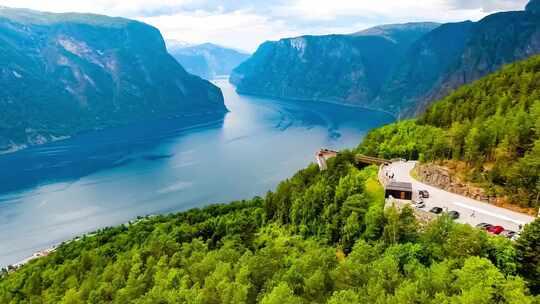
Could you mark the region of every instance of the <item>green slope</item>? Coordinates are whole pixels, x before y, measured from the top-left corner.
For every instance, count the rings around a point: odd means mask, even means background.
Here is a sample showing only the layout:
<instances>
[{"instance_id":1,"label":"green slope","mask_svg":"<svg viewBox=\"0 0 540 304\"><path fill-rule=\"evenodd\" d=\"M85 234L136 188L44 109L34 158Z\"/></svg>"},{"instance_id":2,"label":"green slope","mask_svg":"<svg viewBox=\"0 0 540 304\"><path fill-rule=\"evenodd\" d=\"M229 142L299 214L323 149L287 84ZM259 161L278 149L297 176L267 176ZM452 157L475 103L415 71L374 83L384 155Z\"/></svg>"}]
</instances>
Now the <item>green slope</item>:
<instances>
[{"instance_id":1,"label":"green slope","mask_svg":"<svg viewBox=\"0 0 540 304\"><path fill-rule=\"evenodd\" d=\"M465 161L471 167L470 180L480 183L489 191L495 194L510 196L515 202L527 207L539 207L540 200L540 55L514 64L506 66L501 70L470 85L463 86L447 97L431 106L419 119L400 122L375 130L369 134L359 148L360 152L388 158L397 157L426 160L452 159Z\"/></svg>"}]
</instances>

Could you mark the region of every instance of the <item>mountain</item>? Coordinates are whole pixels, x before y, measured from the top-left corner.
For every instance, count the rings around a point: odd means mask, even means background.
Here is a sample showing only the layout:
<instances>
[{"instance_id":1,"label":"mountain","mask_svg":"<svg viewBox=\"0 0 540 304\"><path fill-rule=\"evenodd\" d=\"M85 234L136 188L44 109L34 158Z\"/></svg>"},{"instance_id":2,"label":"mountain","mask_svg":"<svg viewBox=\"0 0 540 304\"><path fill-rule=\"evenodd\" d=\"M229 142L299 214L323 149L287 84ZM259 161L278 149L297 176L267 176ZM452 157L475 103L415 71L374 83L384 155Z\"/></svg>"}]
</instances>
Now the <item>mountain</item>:
<instances>
[{"instance_id":1,"label":"mountain","mask_svg":"<svg viewBox=\"0 0 540 304\"><path fill-rule=\"evenodd\" d=\"M234 70L230 80L240 93L262 95L282 98L336 102L361 105L377 96L381 87L399 62L404 52L412 42L439 25L434 23L411 23L407 24L381 26L350 35L305 36L285 39L275 42L266 42L260 46L253 56Z\"/></svg>"},{"instance_id":2,"label":"mountain","mask_svg":"<svg viewBox=\"0 0 540 304\"><path fill-rule=\"evenodd\" d=\"M441 75L438 82L427 94L418 97L419 104L416 108L416 113L421 113L432 101L437 100L447 95L455 89L498 70L503 65L518 61L540 53L540 14L538 10L538 1L534 0L529 3L525 11L507 12L493 14L475 23L472 32L466 34L467 40L464 48L455 61L446 72Z\"/></svg>"},{"instance_id":3,"label":"mountain","mask_svg":"<svg viewBox=\"0 0 540 304\"><path fill-rule=\"evenodd\" d=\"M397 44L398 46L403 48L402 51L406 50L411 45L423 35L439 27L440 23L426 22L421 22L417 23L394 24L377 26L352 34L354 36L378 36L383 37Z\"/></svg>"},{"instance_id":4,"label":"mountain","mask_svg":"<svg viewBox=\"0 0 540 304\"><path fill-rule=\"evenodd\" d=\"M463 53L467 42L472 33L476 23L469 21L464 22L443 24L413 43L407 51L393 73L383 86L379 95L368 104L372 107L386 110L393 113L399 113L403 111L415 110L419 101L419 97L429 93L438 83L442 75L448 72Z\"/></svg>"},{"instance_id":5,"label":"mountain","mask_svg":"<svg viewBox=\"0 0 540 304\"><path fill-rule=\"evenodd\" d=\"M526 11L528 11L535 14L540 14L540 0L531 0L526 6Z\"/></svg>"},{"instance_id":6,"label":"mountain","mask_svg":"<svg viewBox=\"0 0 540 304\"><path fill-rule=\"evenodd\" d=\"M69 136L81 131L96 129L137 121L189 114L226 111L220 89L210 83L188 73L168 54L161 33L155 28L137 21L87 14L53 14L22 9L0 8L0 88L2 92L0 99L0 150L7 150L22 146L44 143L59 137Z\"/></svg>"},{"instance_id":7,"label":"mountain","mask_svg":"<svg viewBox=\"0 0 540 304\"><path fill-rule=\"evenodd\" d=\"M284 98L339 102L388 111L397 115L404 114L410 116L423 111L430 103L447 95L455 89L497 70L502 66L540 53L540 17L538 0L529 3L524 11L507 12L492 14L477 22L450 23L439 26L432 24L412 24L379 26L348 36L332 36L302 37L264 43L250 59L235 70L231 79L241 93L274 96ZM372 38L372 42L358 42L357 38L364 39ZM374 37L384 38L385 44Z\"/></svg>"},{"instance_id":8,"label":"mountain","mask_svg":"<svg viewBox=\"0 0 540 304\"><path fill-rule=\"evenodd\" d=\"M400 64L395 74L391 77L382 90L381 95L371 102L371 106L387 110L391 112L408 114L421 113L430 103L447 95L460 86L469 83L497 70L503 65L540 53L540 19L538 12L534 10L535 4L531 2L525 11L507 12L492 14L477 22L466 22L445 24L426 35L413 44Z\"/></svg>"},{"instance_id":9,"label":"mountain","mask_svg":"<svg viewBox=\"0 0 540 304\"><path fill-rule=\"evenodd\" d=\"M182 44L174 41L168 41L167 44L169 52L188 72L199 76L206 79L211 79L217 76L229 75L234 68L247 59L250 55L240 51L232 49L209 43L197 45Z\"/></svg>"}]
</instances>

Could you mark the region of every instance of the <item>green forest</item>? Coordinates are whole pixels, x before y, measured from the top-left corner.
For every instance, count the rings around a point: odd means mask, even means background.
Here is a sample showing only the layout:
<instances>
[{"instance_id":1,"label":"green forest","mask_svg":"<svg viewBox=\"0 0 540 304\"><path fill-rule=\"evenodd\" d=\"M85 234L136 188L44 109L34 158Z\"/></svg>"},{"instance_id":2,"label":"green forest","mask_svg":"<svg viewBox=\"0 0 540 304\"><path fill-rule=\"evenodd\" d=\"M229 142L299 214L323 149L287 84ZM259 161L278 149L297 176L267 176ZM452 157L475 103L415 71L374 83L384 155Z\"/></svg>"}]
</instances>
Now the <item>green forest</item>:
<instances>
[{"instance_id":1,"label":"green forest","mask_svg":"<svg viewBox=\"0 0 540 304\"><path fill-rule=\"evenodd\" d=\"M479 184L491 194L509 196L513 202L525 207L540 207L540 55L524 61L506 66L500 71L459 89L447 97L429 107L425 113L416 119L402 121L371 131L358 149L360 153L387 158L400 157L424 161L451 159L466 162L469 168L468 179Z\"/></svg>"},{"instance_id":2,"label":"green forest","mask_svg":"<svg viewBox=\"0 0 540 304\"><path fill-rule=\"evenodd\" d=\"M176 214L148 217L114 228L109 228L64 244L49 256L32 261L10 275L5 272L0 280L0 303L263 303L267 304L314 303L539 303L540 281L540 220L526 226L522 237L515 244L506 238L491 236L480 230L456 223L445 215L425 226L417 224L412 209L384 208L384 192L376 179L377 167L358 168L354 166L354 152L344 151L329 162L329 170L320 172L315 164L299 172L262 198L217 205Z\"/></svg>"}]
</instances>

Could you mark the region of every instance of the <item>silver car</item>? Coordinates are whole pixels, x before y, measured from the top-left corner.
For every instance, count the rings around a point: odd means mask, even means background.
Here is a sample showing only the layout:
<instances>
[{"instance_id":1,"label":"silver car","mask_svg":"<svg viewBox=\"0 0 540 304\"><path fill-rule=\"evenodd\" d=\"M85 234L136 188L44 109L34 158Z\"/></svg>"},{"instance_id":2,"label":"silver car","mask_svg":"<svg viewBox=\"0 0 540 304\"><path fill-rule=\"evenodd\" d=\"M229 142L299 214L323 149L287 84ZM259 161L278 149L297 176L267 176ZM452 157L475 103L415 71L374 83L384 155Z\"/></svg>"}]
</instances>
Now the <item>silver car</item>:
<instances>
[{"instance_id":1,"label":"silver car","mask_svg":"<svg viewBox=\"0 0 540 304\"><path fill-rule=\"evenodd\" d=\"M504 236L511 239L516 233L517 232L509 230L505 230L499 234L502 236Z\"/></svg>"},{"instance_id":2,"label":"silver car","mask_svg":"<svg viewBox=\"0 0 540 304\"><path fill-rule=\"evenodd\" d=\"M426 204L422 201L421 201L417 203L416 202L414 206L417 208L421 209L426 207Z\"/></svg>"}]
</instances>

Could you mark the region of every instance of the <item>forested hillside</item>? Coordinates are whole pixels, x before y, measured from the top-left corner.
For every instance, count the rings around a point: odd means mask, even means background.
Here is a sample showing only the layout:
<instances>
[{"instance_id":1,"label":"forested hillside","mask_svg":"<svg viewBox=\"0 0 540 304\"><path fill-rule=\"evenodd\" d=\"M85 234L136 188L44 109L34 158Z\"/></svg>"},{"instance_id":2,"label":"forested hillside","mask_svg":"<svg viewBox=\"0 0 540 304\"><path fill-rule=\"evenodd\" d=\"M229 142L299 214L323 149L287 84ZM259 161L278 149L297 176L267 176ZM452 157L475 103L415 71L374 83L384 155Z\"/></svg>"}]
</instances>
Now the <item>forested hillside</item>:
<instances>
[{"instance_id":1,"label":"forested hillside","mask_svg":"<svg viewBox=\"0 0 540 304\"><path fill-rule=\"evenodd\" d=\"M465 161L470 169L468 173L470 180L479 183L491 193L509 196L513 202L526 207L538 207L540 203L540 55L521 62L506 66L500 71L469 85L462 87L449 96L431 106L426 112L416 120L408 120L389 125L371 132L359 147L361 153L389 158L398 157L428 161L446 159Z\"/></svg>"},{"instance_id":2,"label":"forested hillside","mask_svg":"<svg viewBox=\"0 0 540 304\"><path fill-rule=\"evenodd\" d=\"M489 236L484 232L468 226L457 224L444 216L420 230L411 210L384 209L382 189L376 180L377 168L371 167L361 170L353 166L353 153L345 151L329 162L329 169L321 173L314 164L280 184L276 191L268 193L266 197L190 211L173 215L145 218L131 224L103 230L93 235L65 244L50 256L33 261L15 272L0 277L0 303L263 303L267 304L314 303L533 303L539 299L530 295L530 290L538 293L540 266L537 256L539 248L538 232L540 221L528 226L516 247L506 238ZM525 281L519 274L525 275L529 281Z\"/></svg>"}]
</instances>

